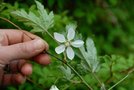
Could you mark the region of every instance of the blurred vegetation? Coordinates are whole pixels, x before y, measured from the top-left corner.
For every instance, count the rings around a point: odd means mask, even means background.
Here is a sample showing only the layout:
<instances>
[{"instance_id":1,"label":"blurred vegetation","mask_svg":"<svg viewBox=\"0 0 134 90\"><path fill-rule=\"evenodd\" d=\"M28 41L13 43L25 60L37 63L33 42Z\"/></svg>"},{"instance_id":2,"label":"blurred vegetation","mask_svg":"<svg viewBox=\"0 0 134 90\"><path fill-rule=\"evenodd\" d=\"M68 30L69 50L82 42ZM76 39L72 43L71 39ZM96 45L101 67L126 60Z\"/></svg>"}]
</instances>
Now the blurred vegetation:
<instances>
[{"instance_id":1,"label":"blurred vegetation","mask_svg":"<svg viewBox=\"0 0 134 90\"><path fill-rule=\"evenodd\" d=\"M134 67L134 18L133 20L134 12L134 1L132 0L84 0L86 1L80 0L37 0L39 1L43 4L48 11L53 11L55 14L55 27L51 29L54 31L62 31L66 24L70 22L76 22L78 26L77 31L82 34L84 39L88 37L92 37L95 42L96 48L97 46L98 55L102 56L106 55L110 55L102 58L101 62L103 63L101 69L98 74L102 79L104 82L109 84L110 85L106 87L108 87L116 82L123 76L124 76L126 71L128 71ZM10 12L17 10L21 8L25 8L25 10L29 10L34 11L36 8L34 0L0 0L0 16L7 18L12 21L23 29L28 30L29 32L30 28L25 26L23 23L19 22L11 16ZM59 62L53 62L51 65L46 68L40 69L42 67L38 65L35 65L34 70L35 71L31 78L40 85L40 84L44 84L44 85L46 89L51 86L56 79L53 75L53 74L61 76L61 75L58 71L58 66L55 66L55 64L59 64ZM131 81L134 79L134 75L132 75L125 81L113 89L116 90L133 90L134 86L134 81ZM8 90L36 90L40 90L40 88L29 81L27 81L24 85L18 86L16 86L16 89L13 87L9 87ZM1 18L0 21L0 28L15 28L15 27L5 21L4 22ZM69 84L71 85L66 85L67 88L70 87L69 90L85 90L86 88L81 85L77 86L74 89L75 84ZM111 76L107 76L107 73L110 71L109 68L112 62L113 66L114 64L113 69ZM88 79L91 77L84 76L86 77L88 82L94 85L94 81ZM54 44L50 43L50 48L54 48ZM67 82L61 79L63 83ZM113 77L110 80L109 77ZM51 39L47 39L48 41ZM54 70L52 69L57 68ZM116 55L111 55L114 54ZM41 78L36 78L39 77Z\"/></svg>"}]
</instances>

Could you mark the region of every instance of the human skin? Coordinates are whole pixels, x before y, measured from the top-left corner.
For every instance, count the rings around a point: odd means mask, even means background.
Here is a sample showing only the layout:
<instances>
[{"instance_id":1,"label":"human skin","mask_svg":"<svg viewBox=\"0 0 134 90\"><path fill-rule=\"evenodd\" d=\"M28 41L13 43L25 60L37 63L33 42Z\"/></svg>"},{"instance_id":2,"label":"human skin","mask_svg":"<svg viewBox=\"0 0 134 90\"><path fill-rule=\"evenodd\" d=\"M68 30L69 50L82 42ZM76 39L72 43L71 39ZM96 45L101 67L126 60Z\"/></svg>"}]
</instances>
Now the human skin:
<instances>
[{"instance_id":1,"label":"human skin","mask_svg":"<svg viewBox=\"0 0 134 90\"><path fill-rule=\"evenodd\" d=\"M0 84L1 86L5 86L13 84L20 84L25 82L27 76L32 74L32 65L27 61L29 60L33 60L33 61L45 66L46 64L47 66L50 62L50 58L48 54L42 53L43 51L47 51L48 49L48 44L39 37L28 32L22 30L6 29L0 29ZM4 73L4 69L3 68L8 64L10 72L11 73Z\"/></svg>"}]
</instances>

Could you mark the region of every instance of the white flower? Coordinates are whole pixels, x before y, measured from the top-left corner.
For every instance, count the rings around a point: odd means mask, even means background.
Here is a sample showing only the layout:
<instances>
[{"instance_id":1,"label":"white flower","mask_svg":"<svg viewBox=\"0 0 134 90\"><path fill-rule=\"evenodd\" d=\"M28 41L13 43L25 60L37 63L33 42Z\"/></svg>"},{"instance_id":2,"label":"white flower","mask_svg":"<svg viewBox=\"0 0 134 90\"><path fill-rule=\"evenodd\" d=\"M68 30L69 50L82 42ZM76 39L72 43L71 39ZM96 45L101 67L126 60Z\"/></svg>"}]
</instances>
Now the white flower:
<instances>
[{"instance_id":1,"label":"white flower","mask_svg":"<svg viewBox=\"0 0 134 90\"><path fill-rule=\"evenodd\" d=\"M54 38L59 42L62 43L62 44L55 48L56 53L59 54L65 51L66 50L67 57L71 60L74 58L75 54L71 46L75 47L76 48L82 47L81 46L85 43L81 40L77 40L73 41L73 40L75 36L75 29L74 31L73 27L69 27L71 28L67 28L67 39L63 36L65 35L60 34L55 32L54 34Z\"/></svg>"},{"instance_id":2,"label":"white flower","mask_svg":"<svg viewBox=\"0 0 134 90\"><path fill-rule=\"evenodd\" d=\"M60 90L55 86L57 85L52 85L50 89L51 90Z\"/></svg>"}]
</instances>

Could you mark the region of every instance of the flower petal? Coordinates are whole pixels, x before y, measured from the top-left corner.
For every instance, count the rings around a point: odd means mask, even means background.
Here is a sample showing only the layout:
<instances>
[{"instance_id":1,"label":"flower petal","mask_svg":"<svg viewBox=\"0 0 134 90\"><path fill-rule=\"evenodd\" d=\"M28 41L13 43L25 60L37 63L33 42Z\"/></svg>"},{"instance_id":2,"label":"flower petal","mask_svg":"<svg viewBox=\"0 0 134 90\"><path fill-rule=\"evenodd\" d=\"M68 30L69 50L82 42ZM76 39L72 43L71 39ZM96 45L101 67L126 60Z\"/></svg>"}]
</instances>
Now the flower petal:
<instances>
[{"instance_id":1,"label":"flower petal","mask_svg":"<svg viewBox=\"0 0 134 90\"><path fill-rule=\"evenodd\" d=\"M68 30L67 38L69 41L73 39L74 39L75 35L75 31L71 26Z\"/></svg>"},{"instance_id":2,"label":"flower petal","mask_svg":"<svg viewBox=\"0 0 134 90\"><path fill-rule=\"evenodd\" d=\"M55 32L54 34L54 38L59 42L62 43L66 41L64 35L60 34Z\"/></svg>"},{"instance_id":3,"label":"flower petal","mask_svg":"<svg viewBox=\"0 0 134 90\"><path fill-rule=\"evenodd\" d=\"M77 40L73 42L71 42L71 44L72 46L77 48L82 46L84 43L85 42L81 40Z\"/></svg>"},{"instance_id":4,"label":"flower petal","mask_svg":"<svg viewBox=\"0 0 134 90\"><path fill-rule=\"evenodd\" d=\"M57 47L56 46L55 50L57 54L59 54L65 51L65 45L61 45Z\"/></svg>"},{"instance_id":5,"label":"flower petal","mask_svg":"<svg viewBox=\"0 0 134 90\"><path fill-rule=\"evenodd\" d=\"M51 90L60 90L55 86L57 85L52 85L50 89Z\"/></svg>"},{"instance_id":6,"label":"flower petal","mask_svg":"<svg viewBox=\"0 0 134 90\"><path fill-rule=\"evenodd\" d=\"M66 54L67 52L67 56L71 61L74 57L74 52L72 48L71 47L67 47Z\"/></svg>"}]
</instances>

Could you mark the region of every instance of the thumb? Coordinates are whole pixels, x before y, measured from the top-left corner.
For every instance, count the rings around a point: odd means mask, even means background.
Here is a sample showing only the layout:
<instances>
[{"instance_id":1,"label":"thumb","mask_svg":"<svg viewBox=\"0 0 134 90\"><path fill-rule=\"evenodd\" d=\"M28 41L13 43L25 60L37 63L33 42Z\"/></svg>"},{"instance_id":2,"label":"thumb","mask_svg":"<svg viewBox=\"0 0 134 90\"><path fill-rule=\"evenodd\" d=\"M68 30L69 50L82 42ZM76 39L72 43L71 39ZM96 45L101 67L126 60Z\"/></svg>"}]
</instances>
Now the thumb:
<instances>
[{"instance_id":1,"label":"thumb","mask_svg":"<svg viewBox=\"0 0 134 90\"><path fill-rule=\"evenodd\" d=\"M4 61L4 62L6 61L7 63L12 60L19 59L25 59L30 58L34 56L39 54L40 53L44 50L47 50L48 48L48 44L41 39L37 39L33 40L26 42L16 44L8 46L4 46L0 47L1 51L0 49L0 60Z\"/></svg>"}]
</instances>

